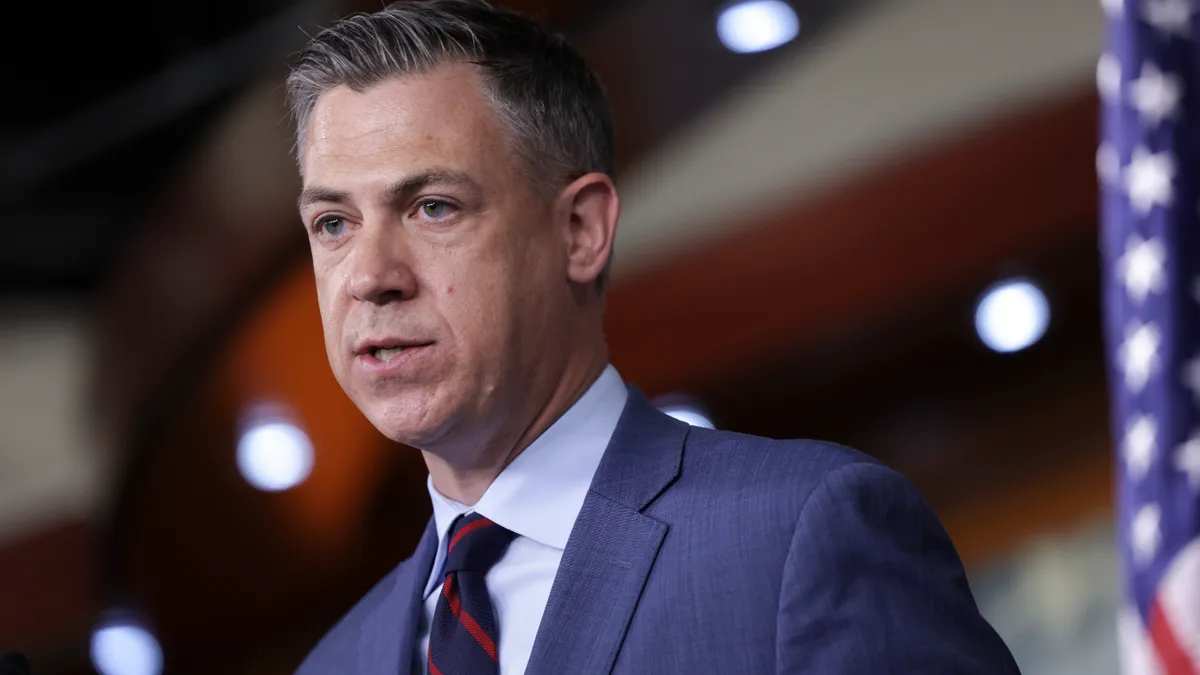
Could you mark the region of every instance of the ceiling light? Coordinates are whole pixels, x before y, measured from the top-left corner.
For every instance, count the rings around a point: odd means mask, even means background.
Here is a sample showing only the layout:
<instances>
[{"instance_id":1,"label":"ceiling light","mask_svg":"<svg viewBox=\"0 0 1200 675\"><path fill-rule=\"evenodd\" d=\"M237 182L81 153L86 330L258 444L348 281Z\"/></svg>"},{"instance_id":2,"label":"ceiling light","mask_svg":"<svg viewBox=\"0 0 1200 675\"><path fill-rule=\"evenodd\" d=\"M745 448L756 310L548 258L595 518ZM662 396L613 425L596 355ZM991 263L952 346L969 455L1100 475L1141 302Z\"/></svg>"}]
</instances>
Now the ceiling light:
<instances>
[{"instance_id":1,"label":"ceiling light","mask_svg":"<svg viewBox=\"0 0 1200 675\"><path fill-rule=\"evenodd\" d=\"M1048 302L1043 292L1033 283L1027 280L1014 279L999 283L987 290L978 303L975 314L975 326L980 339L991 349L998 352L1015 352L1026 348L1040 340L1047 330L1050 315Z\"/></svg>"},{"instance_id":2,"label":"ceiling light","mask_svg":"<svg viewBox=\"0 0 1200 675\"><path fill-rule=\"evenodd\" d=\"M92 662L97 671L103 675L159 675L162 670L163 655L158 642L150 632L140 626L124 621L105 624L94 632L91 639L90 651Z\"/></svg>"},{"instance_id":3,"label":"ceiling light","mask_svg":"<svg viewBox=\"0 0 1200 675\"><path fill-rule=\"evenodd\" d=\"M795 38L799 30L799 19L790 5L782 0L741 0L727 5L718 13L717 24L718 37L727 48L736 53L755 53L777 48Z\"/></svg>"},{"instance_id":4,"label":"ceiling light","mask_svg":"<svg viewBox=\"0 0 1200 675\"><path fill-rule=\"evenodd\" d=\"M243 477L258 489L266 491L280 491L289 489L303 482L311 472L314 459L314 451L309 437L296 424L273 416L251 421L244 430L237 446L237 465Z\"/></svg>"},{"instance_id":5,"label":"ceiling light","mask_svg":"<svg viewBox=\"0 0 1200 675\"><path fill-rule=\"evenodd\" d=\"M693 426L711 429L715 428L713 423L706 413L697 406L681 404L670 404L660 407L660 410L669 416Z\"/></svg>"}]
</instances>

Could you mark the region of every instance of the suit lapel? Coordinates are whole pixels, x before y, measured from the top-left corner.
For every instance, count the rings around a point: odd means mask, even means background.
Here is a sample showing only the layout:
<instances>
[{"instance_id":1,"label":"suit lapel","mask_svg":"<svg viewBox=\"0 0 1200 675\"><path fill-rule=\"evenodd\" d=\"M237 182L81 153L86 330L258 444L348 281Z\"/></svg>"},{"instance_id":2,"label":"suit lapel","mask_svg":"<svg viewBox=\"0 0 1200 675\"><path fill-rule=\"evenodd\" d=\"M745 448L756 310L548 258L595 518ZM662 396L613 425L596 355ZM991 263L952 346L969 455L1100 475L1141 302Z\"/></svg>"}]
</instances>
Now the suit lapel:
<instances>
[{"instance_id":1,"label":"suit lapel","mask_svg":"<svg viewBox=\"0 0 1200 675\"><path fill-rule=\"evenodd\" d=\"M688 427L662 414L635 389L630 388L630 396L571 533L551 591L526 671L526 675L554 675L562 673L599 675L611 672L634 611L669 527L641 512L678 476Z\"/></svg>"},{"instance_id":2,"label":"suit lapel","mask_svg":"<svg viewBox=\"0 0 1200 675\"><path fill-rule=\"evenodd\" d=\"M423 593L439 544L436 528L431 518L410 562L410 573L398 576L395 587L364 624L359 643L359 674L364 675L410 675L414 661L415 646L423 609Z\"/></svg>"}]
</instances>

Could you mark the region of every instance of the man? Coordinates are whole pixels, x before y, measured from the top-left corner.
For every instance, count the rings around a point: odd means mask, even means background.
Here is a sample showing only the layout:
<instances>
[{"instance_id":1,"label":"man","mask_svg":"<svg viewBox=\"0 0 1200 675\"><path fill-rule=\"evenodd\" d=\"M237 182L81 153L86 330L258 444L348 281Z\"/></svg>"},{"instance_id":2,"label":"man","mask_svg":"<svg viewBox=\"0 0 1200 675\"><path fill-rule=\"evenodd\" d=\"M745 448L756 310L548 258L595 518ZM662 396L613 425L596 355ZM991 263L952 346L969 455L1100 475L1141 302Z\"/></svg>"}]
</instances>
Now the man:
<instances>
[{"instance_id":1,"label":"man","mask_svg":"<svg viewBox=\"0 0 1200 675\"><path fill-rule=\"evenodd\" d=\"M382 434L423 452L434 514L414 554L377 585L324 638L299 669L303 675L699 673L1016 673L1006 647L977 611L956 553L933 514L901 476L853 450L820 442L771 440L690 427L659 412L609 366L602 330L604 287L619 210L610 115L600 84L574 49L530 22L477 0L419 0L348 18L314 37L287 81L298 133L302 220L308 228L329 360L340 385Z\"/></svg>"}]
</instances>

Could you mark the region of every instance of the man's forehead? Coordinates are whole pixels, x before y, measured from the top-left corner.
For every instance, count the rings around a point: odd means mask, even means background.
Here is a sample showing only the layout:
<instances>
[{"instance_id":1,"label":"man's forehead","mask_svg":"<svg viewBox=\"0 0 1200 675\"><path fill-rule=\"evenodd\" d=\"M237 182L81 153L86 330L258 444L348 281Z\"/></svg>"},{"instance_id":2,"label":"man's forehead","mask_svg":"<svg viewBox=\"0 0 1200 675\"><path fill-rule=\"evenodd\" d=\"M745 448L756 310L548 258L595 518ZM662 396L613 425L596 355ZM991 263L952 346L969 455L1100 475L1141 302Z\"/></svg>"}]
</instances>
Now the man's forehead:
<instances>
[{"instance_id":1,"label":"man's forehead","mask_svg":"<svg viewBox=\"0 0 1200 675\"><path fill-rule=\"evenodd\" d=\"M411 122L430 121L448 122L458 118L473 120L482 117L490 117L490 108L474 66L446 65L423 73L386 78L365 89L356 89L340 84L317 97L311 116L310 127L329 129L334 128L374 127L398 119L405 119Z\"/></svg>"},{"instance_id":2,"label":"man's forehead","mask_svg":"<svg viewBox=\"0 0 1200 675\"><path fill-rule=\"evenodd\" d=\"M315 104L302 140L301 155L304 164L311 164L310 160L335 161L342 159L360 159L391 151L454 151L478 149L499 136L491 108L473 80L457 72L432 72L422 76L389 79L363 91L340 86L322 95Z\"/></svg>"},{"instance_id":3,"label":"man's forehead","mask_svg":"<svg viewBox=\"0 0 1200 675\"><path fill-rule=\"evenodd\" d=\"M393 142L430 141L456 132L455 112L445 107L428 91L423 99L407 91L394 91L395 88L383 85L364 92L356 92L344 86L323 94L314 107L305 138L306 150L317 153L360 152ZM439 117L446 121L440 130L436 127Z\"/></svg>"}]
</instances>

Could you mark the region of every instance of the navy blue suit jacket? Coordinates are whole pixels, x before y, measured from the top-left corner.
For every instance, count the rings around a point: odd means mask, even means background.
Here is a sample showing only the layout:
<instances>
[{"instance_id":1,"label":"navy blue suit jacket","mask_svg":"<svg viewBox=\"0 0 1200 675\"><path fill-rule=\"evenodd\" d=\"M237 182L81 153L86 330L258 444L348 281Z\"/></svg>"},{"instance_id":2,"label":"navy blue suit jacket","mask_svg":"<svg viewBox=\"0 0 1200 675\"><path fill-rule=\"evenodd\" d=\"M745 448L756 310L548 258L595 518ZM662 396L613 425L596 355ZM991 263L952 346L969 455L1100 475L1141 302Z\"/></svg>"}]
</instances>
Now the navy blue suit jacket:
<instances>
[{"instance_id":1,"label":"navy blue suit jacket","mask_svg":"<svg viewBox=\"0 0 1200 675\"><path fill-rule=\"evenodd\" d=\"M837 445L811 441L779 441L687 426L660 412L634 389L570 536L535 640L528 675L811 673L815 675L904 673L991 674L1019 672L1007 648L977 610L959 559L943 528L917 491L898 474L866 456ZM415 638L423 610L421 596L438 543L431 521L414 554L380 582L325 636L298 671L300 675L407 675L420 672L414 662Z\"/></svg>"}]
</instances>

